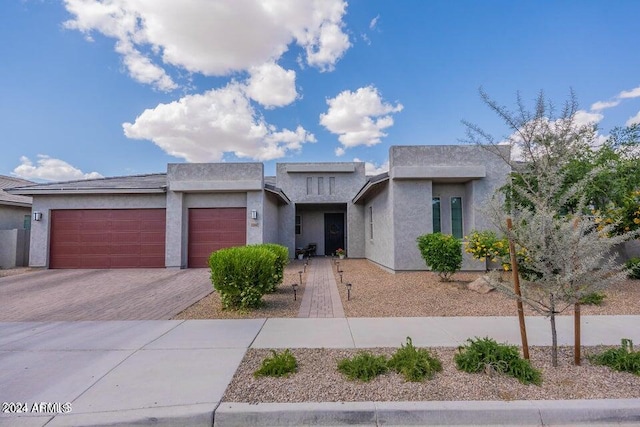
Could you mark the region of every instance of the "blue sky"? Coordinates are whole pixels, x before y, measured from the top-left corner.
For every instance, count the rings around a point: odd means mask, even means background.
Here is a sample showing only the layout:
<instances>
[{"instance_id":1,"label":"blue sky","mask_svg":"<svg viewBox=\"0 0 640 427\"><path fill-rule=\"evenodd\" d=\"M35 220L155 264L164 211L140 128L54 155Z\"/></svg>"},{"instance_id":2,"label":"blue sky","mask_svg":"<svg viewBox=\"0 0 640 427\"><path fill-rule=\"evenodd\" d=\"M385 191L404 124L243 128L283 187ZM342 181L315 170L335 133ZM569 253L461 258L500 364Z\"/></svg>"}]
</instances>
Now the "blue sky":
<instances>
[{"instance_id":1,"label":"blue sky","mask_svg":"<svg viewBox=\"0 0 640 427\"><path fill-rule=\"evenodd\" d=\"M506 136L507 129L479 98L480 87L502 104L513 106L518 90L530 106L541 89L549 99L561 105L572 88L577 95L584 119L597 123L603 136L615 127L640 121L639 1L480 1L296 0L192 0L188 2L165 0L58 1L6 0L0 6L0 121L1 137L0 173L40 181L165 172L168 162L264 161L266 174L274 174L276 162L365 160L370 172L384 171L390 145L459 143L466 133L461 120L472 121L497 136Z\"/></svg>"}]
</instances>

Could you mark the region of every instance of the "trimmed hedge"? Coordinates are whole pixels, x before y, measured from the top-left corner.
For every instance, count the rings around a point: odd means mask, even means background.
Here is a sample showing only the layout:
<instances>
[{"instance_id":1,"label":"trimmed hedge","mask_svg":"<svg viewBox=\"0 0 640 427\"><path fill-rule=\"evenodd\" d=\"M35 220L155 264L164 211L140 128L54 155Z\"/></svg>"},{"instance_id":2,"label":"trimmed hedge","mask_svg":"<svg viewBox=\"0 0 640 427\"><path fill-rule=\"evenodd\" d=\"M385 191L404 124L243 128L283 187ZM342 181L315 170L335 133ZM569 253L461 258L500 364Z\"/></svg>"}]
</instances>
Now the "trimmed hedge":
<instances>
[{"instance_id":1,"label":"trimmed hedge","mask_svg":"<svg viewBox=\"0 0 640 427\"><path fill-rule=\"evenodd\" d=\"M284 276L284 270L289 261L289 255L288 248L284 246L276 244L270 243L261 244L251 245L253 247L258 247L267 249L271 251L277 257L274 265L275 269L275 274L273 279L272 286L268 290L268 292L275 292L278 285L282 283Z\"/></svg>"},{"instance_id":2,"label":"trimmed hedge","mask_svg":"<svg viewBox=\"0 0 640 427\"><path fill-rule=\"evenodd\" d=\"M425 261L427 266L437 273L442 281L450 281L453 274L461 269L462 263L462 242L451 235L447 235L439 233L428 234L422 235L417 238L418 247L422 257Z\"/></svg>"},{"instance_id":3,"label":"trimmed hedge","mask_svg":"<svg viewBox=\"0 0 640 427\"><path fill-rule=\"evenodd\" d=\"M275 287L274 281L277 276L276 269L278 257L272 250L257 245L253 246L235 247L218 250L210 255L209 266L211 270L211 279L215 290L220 293L223 308L242 309L258 308L262 305L262 296Z\"/></svg>"}]
</instances>

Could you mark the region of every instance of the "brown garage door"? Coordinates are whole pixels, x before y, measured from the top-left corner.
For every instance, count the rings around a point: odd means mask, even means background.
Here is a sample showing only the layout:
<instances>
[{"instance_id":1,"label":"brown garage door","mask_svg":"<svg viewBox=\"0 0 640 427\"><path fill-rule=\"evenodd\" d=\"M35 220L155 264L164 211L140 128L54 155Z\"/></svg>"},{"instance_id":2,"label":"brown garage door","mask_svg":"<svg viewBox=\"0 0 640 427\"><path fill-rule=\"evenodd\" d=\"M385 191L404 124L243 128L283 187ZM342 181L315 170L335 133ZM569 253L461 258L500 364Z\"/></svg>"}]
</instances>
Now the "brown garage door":
<instances>
[{"instance_id":1,"label":"brown garage door","mask_svg":"<svg viewBox=\"0 0 640 427\"><path fill-rule=\"evenodd\" d=\"M188 262L188 266L196 268L208 267L208 260L211 253L219 249L234 246L241 246L246 244L246 208L195 208L189 210Z\"/></svg>"},{"instance_id":2,"label":"brown garage door","mask_svg":"<svg viewBox=\"0 0 640 427\"><path fill-rule=\"evenodd\" d=\"M166 218L165 209L131 209L111 210L51 210L50 268L116 268L165 267L165 230Z\"/></svg>"}]
</instances>

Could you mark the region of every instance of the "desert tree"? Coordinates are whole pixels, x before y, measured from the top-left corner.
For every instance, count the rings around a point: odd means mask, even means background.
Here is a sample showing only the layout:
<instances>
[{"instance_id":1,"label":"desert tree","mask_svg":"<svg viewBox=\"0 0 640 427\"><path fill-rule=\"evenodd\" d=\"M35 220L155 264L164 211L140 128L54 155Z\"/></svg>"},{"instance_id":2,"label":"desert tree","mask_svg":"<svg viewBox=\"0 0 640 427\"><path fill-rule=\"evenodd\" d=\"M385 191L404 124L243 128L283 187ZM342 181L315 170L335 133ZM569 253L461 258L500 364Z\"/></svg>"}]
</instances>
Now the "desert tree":
<instances>
[{"instance_id":1,"label":"desert tree","mask_svg":"<svg viewBox=\"0 0 640 427\"><path fill-rule=\"evenodd\" d=\"M487 204L486 212L496 227L513 241L518 249L521 263L521 295L517 297L509 283L496 276L490 278L497 289L521 301L536 311L550 318L552 341L552 364L557 367L557 340L556 315L579 303L582 297L625 279L625 273L616 260L613 248L618 244L632 237L630 233L615 235L611 233L613 225L599 226L588 208L587 190L601 169L597 167L569 176L571 162L582 157L598 143L597 130L593 123L585 123L573 91L559 110L540 93L532 110L527 109L519 93L514 111L501 105L480 89L480 95L485 104L503 120L509 130L509 136L497 139L477 125L464 121L467 133L466 142L480 145L500 157L511 166L513 172L504 192L494 195L492 202ZM509 156L497 148L505 143L512 148ZM507 228L507 217L513 218L513 229Z\"/></svg>"}]
</instances>

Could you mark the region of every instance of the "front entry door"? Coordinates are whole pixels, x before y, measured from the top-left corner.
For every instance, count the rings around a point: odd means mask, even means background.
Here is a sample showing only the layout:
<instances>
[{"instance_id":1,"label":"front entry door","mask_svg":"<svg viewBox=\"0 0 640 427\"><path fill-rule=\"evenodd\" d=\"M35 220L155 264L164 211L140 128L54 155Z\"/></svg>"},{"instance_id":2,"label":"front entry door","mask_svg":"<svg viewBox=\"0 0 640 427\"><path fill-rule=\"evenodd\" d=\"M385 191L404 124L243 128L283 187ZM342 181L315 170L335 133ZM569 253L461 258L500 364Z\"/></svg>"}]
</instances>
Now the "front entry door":
<instances>
[{"instance_id":1,"label":"front entry door","mask_svg":"<svg viewBox=\"0 0 640 427\"><path fill-rule=\"evenodd\" d=\"M344 213L325 213L324 216L325 244L325 255L333 255L338 248L344 248Z\"/></svg>"}]
</instances>

